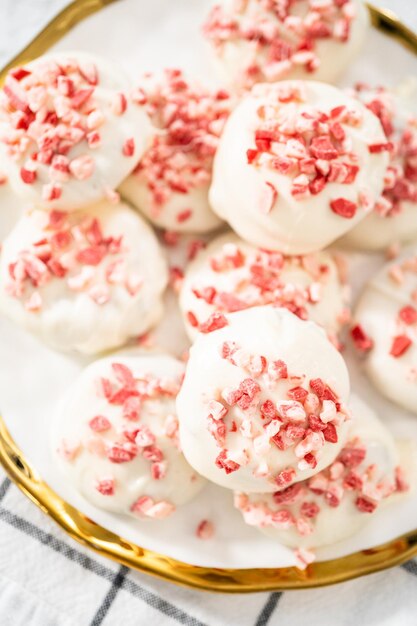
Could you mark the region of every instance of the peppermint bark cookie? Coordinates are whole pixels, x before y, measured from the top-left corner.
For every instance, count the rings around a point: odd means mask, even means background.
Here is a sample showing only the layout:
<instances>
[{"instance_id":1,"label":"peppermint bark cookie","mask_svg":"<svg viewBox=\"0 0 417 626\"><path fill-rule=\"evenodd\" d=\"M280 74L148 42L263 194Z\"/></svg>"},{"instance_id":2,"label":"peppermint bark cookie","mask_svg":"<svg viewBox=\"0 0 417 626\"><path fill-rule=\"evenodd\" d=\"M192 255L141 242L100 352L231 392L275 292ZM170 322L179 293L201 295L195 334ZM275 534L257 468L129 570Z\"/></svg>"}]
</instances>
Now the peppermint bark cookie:
<instances>
[{"instance_id":1,"label":"peppermint bark cookie","mask_svg":"<svg viewBox=\"0 0 417 626\"><path fill-rule=\"evenodd\" d=\"M250 492L273 492L314 475L334 460L344 443L350 418L344 406L349 394L349 378L343 359L316 324L303 321L285 309L265 305L224 316L218 313L214 314L204 335L199 336L191 349L183 385L177 399L181 444L185 457L198 472L210 480L225 487Z\"/></svg>"},{"instance_id":2,"label":"peppermint bark cookie","mask_svg":"<svg viewBox=\"0 0 417 626\"><path fill-rule=\"evenodd\" d=\"M0 165L9 176L12 187L26 201L42 208L52 209L75 210L108 197L114 197L114 190L134 168L145 150L151 131L151 124L143 108L132 101L129 95L130 86L120 69L103 59L79 53L60 53L39 58L31 63L11 70L6 78L0 97L0 140L6 150L0 152Z\"/></svg>"},{"instance_id":3,"label":"peppermint bark cookie","mask_svg":"<svg viewBox=\"0 0 417 626\"><path fill-rule=\"evenodd\" d=\"M142 519L163 519L175 512L176 508L190 500L200 491L205 481L188 465L181 452L178 439L178 423L175 413L175 398L182 380L184 365L172 357L162 354L139 354L134 356L112 357L97 361L85 369L64 398L54 428L54 444L60 466L75 489L94 505L108 511L130 515Z\"/></svg>"},{"instance_id":4,"label":"peppermint bark cookie","mask_svg":"<svg viewBox=\"0 0 417 626\"><path fill-rule=\"evenodd\" d=\"M350 331L358 352L364 356L364 367L369 377L381 393L389 399L412 412L417 414L417 255L415 248L405 255L384 267L367 285L357 305L354 315L354 325Z\"/></svg>"},{"instance_id":5,"label":"peppermint bark cookie","mask_svg":"<svg viewBox=\"0 0 417 626\"><path fill-rule=\"evenodd\" d=\"M390 433L377 418L371 409L358 398L352 398L351 405L353 420L347 441L334 462L313 477L272 494L235 494L235 506L241 511L245 521L281 543L290 547L304 549L317 548L338 542L354 534L370 521L382 507L395 501L394 496L408 491L409 487L405 469L397 447Z\"/></svg>"},{"instance_id":6,"label":"peppermint bark cookie","mask_svg":"<svg viewBox=\"0 0 417 626\"><path fill-rule=\"evenodd\" d=\"M323 327L336 344L338 333L349 318L348 299L348 287L344 284L331 253L323 252L308 255L288 257L280 253L254 247L230 233L217 238L198 254L195 260L187 267L180 291L180 304L188 334L193 341L197 337L200 326L204 328L212 313L230 313L256 306L272 304L286 308L302 319L311 319Z\"/></svg>"},{"instance_id":7,"label":"peppermint bark cookie","mask_svg":"<svg viewBox=\"0 0 417 626\"><path fill-rule=\"evenodd\" d=\"M322 249L360 222L372 209L382 190L391 147L377 117L360 102L332 86L312 81L291 81L272 84L257 85L232 113L225 127L215 159L210 197L213 208L244 239L255 245L289 254L304 254Z\"/></svg>"},{"instance_id":8,"label":"peppermint bark cookie","mask_svg":"<svg viewBox=\"0 0 417 626\"><path fill-rule=\"evenodd\" d=\"M123 196L129 200L157 226L179 232L207 232L219 226L222 221L212 212L208 198L208 192L211 181L213 159L223 127L231 108L231 98L225 90L209 90L186 78L180 70L168 69L158 75L151 74L144 76L135 93L135 100L145 108L156 128L149 146L135 170L122 184L120 190Z\"/></svg>"},{"instance_id":9,"label":"peppermint bark cookie","mask_svg":"<svg viewBox=\"0 0 417 626\"><path fill-rule=\"evenodd\" d=\"M361 0L292 0L285 2L278 0L223 0L213 7L203 27L204 34L211 45L219 75L228 83L239 89L246 88L258 82L274 82L279 80L307 78L333 83L352 62L362 47L368 30L369 23L368 12Z\"/></svg>"},{"instance_id":10,"label":"peppermint bark cookie","mask_svg":"<svg viewBox=\"0 0 417 626\"><path fill-rule=\"evenodd\" d=\"M130 338L144 333L159 320L162 313L162 295L167 283L166 263L156 238L149 226L128 205L103 202L82 211L68 213L54 210L50 212L35 210L23 216L3 244L0 265L0 310L12 320L36 334L55 349L74 350L91 354L122 345Z\"/></svg>"},{"instance_id":11,"label":"peppermint bark cookie","mask_svg":"<svg viewBox=\"0 0 417 626\"><path fill-rule=\"evenodd\" d=\"M417 118L415 105L412 99L416 97L416 89L409 89L406 85L396 91L380 87L371 87L367 85L358 84L353 92L380 120L388 140L392 145L389 165L385 175L383 193L376 203L372 213L350 231L341 241L355 247L370 250L386 248L391 244L413 241L417 238ZM407 96L403 91L410 92Z\"/></svg>"}]
</instances>

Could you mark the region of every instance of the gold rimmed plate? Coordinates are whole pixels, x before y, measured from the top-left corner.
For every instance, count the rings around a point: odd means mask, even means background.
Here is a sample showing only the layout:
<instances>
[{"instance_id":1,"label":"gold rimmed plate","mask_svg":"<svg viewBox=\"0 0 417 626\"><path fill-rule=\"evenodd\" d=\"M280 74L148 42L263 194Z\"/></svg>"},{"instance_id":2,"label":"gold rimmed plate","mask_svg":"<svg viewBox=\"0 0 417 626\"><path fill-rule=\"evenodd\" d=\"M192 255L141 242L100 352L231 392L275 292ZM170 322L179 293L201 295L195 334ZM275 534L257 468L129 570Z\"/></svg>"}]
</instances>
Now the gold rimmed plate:
<instances>
[{"instance_id":1,"label":"gold rimmed plate","mask_svg":"<svg viewBox=\"0 0 417 626\"><path fill-rule=\"evenodd\" d=\"M370 548L353 551L347 555L323 560L312 564L304 571L291 567L233 568L196 566L158 551L140 547L137 542L126 539L103 523L98 524L63 497L59 489L53 487L39 460L39 455L32 454L28 437L22 434L22 423L18 426L13 419L14 399L9 399L4 405L4 419L0 419L0 461L11 478L27 496L72 537L89 548L128 566L176 583L210 591L241 592L311 588L339 582L397 565L417 554L417 530L404 532L398 537ZM129 48L129 38L134 31L134 25L128 25L125 41L115 38L116 43L107 40L106 32L95 48L88 35L91 20L106 20L105 14L114 7L118 14L113 18L121 28L124 0L76 0L65 9L18 55L0 73L0 81L10 67L35 58L55 45L62 49L80 47L94 52L107 53L123 62ZM373 26L384 35L395 54L392 58L384 58L384 66L397 63L401 50L400 44L409 50L403 54L417 54L417 37L389 12L370 7ZM27 340L20 332L13 347L16 355L10 366L10 352L4 352L11 370L18 370L19 358L29 359L39 345L34 339ZM31 373L29 368L22 373L21 385L30 399L19 406L20 412L26 412L28 430L32 427L31 403L35 406L36 394L31 385ZM0 343L3 332L14 332L11 326L0 327ZM175 9L186 11L186 1L182 0ZM48 382L63 388L67 382L61 380ZM381 80L388 67L381 67L381 74L375 78ZM146 64L152 69L153 58L146 58ZM380 50L369 50L369 56L378 55ZM150 48L145 40L143 49L145 54ZM46 438L47 422L46 417L43 424ZM70 40L66 39L70 31L74 35Z\"/></svg>"}]
</instances>

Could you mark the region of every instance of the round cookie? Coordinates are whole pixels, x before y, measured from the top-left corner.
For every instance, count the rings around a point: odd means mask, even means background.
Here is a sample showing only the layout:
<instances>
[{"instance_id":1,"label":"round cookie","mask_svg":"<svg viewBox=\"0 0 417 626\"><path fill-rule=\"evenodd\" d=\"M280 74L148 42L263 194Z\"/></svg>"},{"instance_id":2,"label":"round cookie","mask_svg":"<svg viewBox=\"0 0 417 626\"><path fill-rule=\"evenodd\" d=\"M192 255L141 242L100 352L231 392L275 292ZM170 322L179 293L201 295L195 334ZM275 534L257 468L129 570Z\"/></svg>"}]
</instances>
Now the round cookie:
<instances>
[{"instance_id":1,"label":"round cookie","mask_svg":"<svg viewBox=\"0 0 417 626\"><path fill-rule=\"evenodd\" d=\"M91 354L119 346L131 337L141 335L158 321L162 313L162 295L167 283L166 263L154 233L137 213L124 204L113 205L108 202L102 202L83 211L70 213L54 210L50 212L35 210L23 216L3 244L0 265L0 309L9 318L35 334L56 349L78 351Z\"/></svg>"},{"instance_id":2,"label":"round cookie","mask_svg":"<svg viewBox=\"0 0 417 626\"><path fill-rule=\"evenodd\" d=\"M408 490L408 485L395 443L391 435L369 407L357 398L352 398L350 405L353 417L348 439L335 461L310 479L295 484L284 490L271 494L235 494L235 506L241 511L245 522L261 530L270 537L289 547L305 549L316 548L335 543L352 535L362 528L382 506L392 502L394 495Z\"/></svg>"},{"instance_id":3,"label":"round cookie","mask_svg":"<svg viewBox=\"0 0 417 626\"><path fill-rule=\"evenodd\" d=\"M408 254L384 266L367 285L357 305L354 315L354 325L351 331L353 340L359 352L364 355L364 367L369 377L381 393L395 403L417 414L417 252L415 248Z\"/></svg>"},{"instance_id":4,"label":"round cookie","mask_svg":"<svg viewBox=\"0 0 417 626\"><path fill-rule=\"evenodd\" d=\"M207 232L219 226L221 221L211 210L208 198L214 156L224 124L231 107L230 96L223 90L209 90L187 80L180 70L168 69L159 75L149 74L142 79L137 93L156 128L150 145L135 170L123 183L120 188L121 193L157 226L179 232Z\"/></svg>"},{"instance_id":5,"label":"round cookie","mask_svg":"<svg viewBox=\"0 0 417 626\"><path fill-rule=\"evenodd\" d=\"M212 9L204 25L204 33L212 48L216 65L221 78L238 89L247 88L257 82L273 82L284 79L298 79L307 78L333 83L352 62L362 47L368 30L369 22L368 11L361 0L340 1L336 0L313 2L309 0L298 0L287 2L276 0L221 0Z\"/></svg>"},{"instance_id":6,"label":"round cookie","mask_svg":"<svg viewBox=\"0 0 417 626\"><path fill-rule=\"evenodd\" d=\"M106 197L114 198L114 190L134 168L142 155L152 132L150 122L142 107L128 96L130 86L120 69L103 59L76 53L60 53L39 58L31 63L11 70L7 75L0 97L0 141L7 150L0 152L0 166L9 176L12 187L24 200L41 208L68 210L74 210L99 201Z\"/></svg>"},{"instance_id":7,"label":"round cookie","mask_svg":"<svg viewBox=\"0 0 417 626\"><path fill-rule=\"evenodd\" d=\"M192 347L183 384L177 399L181 446L187 460L200 474L223 487L249 492L273 492L314 475L333 461L343 445L349 426L349 416L344 407L349 394L349 378L343 359L318 326L301 320L287 310L270 306L252 308L226 316L216 313Z\"/></svg>"},{"instance_id":8,"label":"round cookie","mask_svg":"<svg viewBox=\"0 0 417 626\"><path fill-rule=\"evenodd\" d=\"M141 519L162 519L172 514L176 508L190 500L200 491L205 481L188 465L181 452L178 440L178 423L175 413L175 398L181 383L184 365L166 354L139 354L132 356L114 356L97 361L85 369L69 390L61 405L59 414L54 422L54 445L58 453L57 458L69 481L91 504L108 511L132 515Z\"/></svg>"},{"instance_id":9,"label":"round cookie","mask_svg":"<svg viewBox=\"0 0 417 626\"><path fill-rule=\"evenodd\" d=\"M204 325L213 312L230 313L256 306L271 304L284 307L302 319L310 319L324 327L332 341L337 342L337 335L343 325L349 318L347 286L342 284L337 266L330 253L323 252L297 257L290 257L253 246L241 240L235 234L229 233L217 238L198 254L195 260L187 266L180 293L180 304L187 332L192 341L197 337L200 325Z\"/></svg>"},{"instance_id":10,"label":"round cookie","mask_svg":"<svg viewBox=\"0 0 417 626\"><path fill-rule=\"evenodd\" d=\"M412 241L417 238L417 119L415 105L410 96L416 96L416 88L411 89L412 93L407 97L403 94L381 87L371 87L361 84L356 86L354 93L380 120L388 139L393 145L390 162L385 176L384 189L371 214L347 233L342 242L354 247L370 250L382 249L393 243L402 243Z\"/></svg>"},{"instance_id":11,"label":"round cookie","mask_svg":"<svg viewBox=\"0 0 417 626\"><path fill-rule=\"evenodd\" d=\"M210 198L212 207L244 239L255 245L289 254L304 254L322 249L347 232L367 215L382 192L391 145L387 140L379 120L363 104L334 87L313 81L285 81L280 83L257 85L232 113L226 125L215 157Z\"/></svg>"}]
</instances>

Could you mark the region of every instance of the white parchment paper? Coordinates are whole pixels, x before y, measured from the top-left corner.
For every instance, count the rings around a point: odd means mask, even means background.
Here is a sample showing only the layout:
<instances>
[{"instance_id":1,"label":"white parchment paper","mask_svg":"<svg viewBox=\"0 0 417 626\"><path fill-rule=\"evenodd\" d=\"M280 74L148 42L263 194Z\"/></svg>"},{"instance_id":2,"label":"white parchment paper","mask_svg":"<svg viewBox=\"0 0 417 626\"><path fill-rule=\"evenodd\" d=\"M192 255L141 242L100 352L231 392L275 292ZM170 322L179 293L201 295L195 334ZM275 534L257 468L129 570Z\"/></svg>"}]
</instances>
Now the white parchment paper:
<instances>
[{"instance_id":1,"label":"white parchment paper","mask_svg":"<svg viewBox=\"0 0 417 626\"><path fill-rule=\"evenodd\" d=\"M231 492L209 484L198 497L167 520L155 522L141 522L103 512L90 505L70 487L54 464L50 448L50 434L58 401L88 360L51 351L34 338L0 316L0 410L13 437L29 461L58 494L98 523L141 546L193 564L211 567L284 567L295 563L292 552L244 524L240 514L233 509ZM54 47L60 50L82 50L103 54L122 64L133 77L144 71L170 66L185 68L189 74L207 82L211 79L211 68L200 33L200 25L209 5L209 0L121 0L84 21ZM396 43L373 31L369 38L363 55L344 78L343 84L349 84L356 80L393 85L416 73L416 58ZM411 497L379 512L365 529L352 538L318 552L318 559L326 560L380 544L417 527L417 489ZM368 382L356 357L348 352L347 357L353 389L369 403L397 437L417 440L417 419L380 397ZM187 345L173 296L169 296L168 312L157 334L160 344L179 355ZM380 255L351 254L351 274L356 293L383 261ZM196 539L195 530L201 519L213 520L216 530L215 536L210 542Z\"/></svg>"}]
</instances>

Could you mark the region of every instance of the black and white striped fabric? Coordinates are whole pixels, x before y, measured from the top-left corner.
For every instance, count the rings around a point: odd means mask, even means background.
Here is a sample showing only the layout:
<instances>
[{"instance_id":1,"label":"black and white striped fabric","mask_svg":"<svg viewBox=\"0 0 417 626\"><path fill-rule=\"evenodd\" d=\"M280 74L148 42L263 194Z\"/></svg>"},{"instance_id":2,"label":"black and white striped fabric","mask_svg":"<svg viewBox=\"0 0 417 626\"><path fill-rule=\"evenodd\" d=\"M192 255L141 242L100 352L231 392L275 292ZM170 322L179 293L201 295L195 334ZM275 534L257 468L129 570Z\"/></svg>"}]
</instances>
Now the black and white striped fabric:
<instances>
[{"instance_id":1,"label":"black and white striped fabric","mask_svg":"<svg viewBox=\"0 0 417 626\"><path fill-rule=\"evenodd\" d=\"M138 573L93 554L70 539L19 491L0 469L0 626L143 626L174 626L179 623L188 626L305 626L356 626L360 624L368 626L415 626L417 622L417 564L412 561L401 567L337 586L317 590L280 593L241 595L213 594L180 588Z\"/></svg>"}]
</instances>

